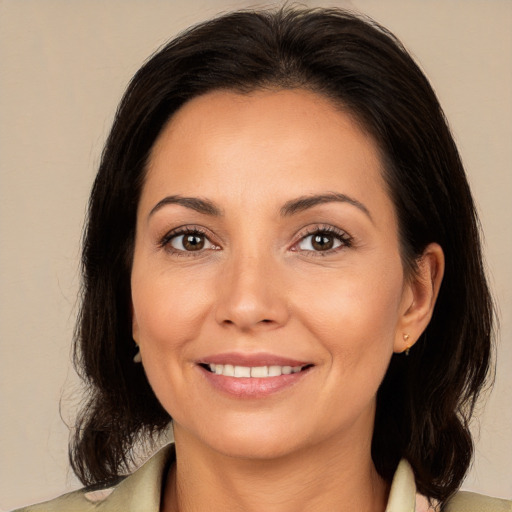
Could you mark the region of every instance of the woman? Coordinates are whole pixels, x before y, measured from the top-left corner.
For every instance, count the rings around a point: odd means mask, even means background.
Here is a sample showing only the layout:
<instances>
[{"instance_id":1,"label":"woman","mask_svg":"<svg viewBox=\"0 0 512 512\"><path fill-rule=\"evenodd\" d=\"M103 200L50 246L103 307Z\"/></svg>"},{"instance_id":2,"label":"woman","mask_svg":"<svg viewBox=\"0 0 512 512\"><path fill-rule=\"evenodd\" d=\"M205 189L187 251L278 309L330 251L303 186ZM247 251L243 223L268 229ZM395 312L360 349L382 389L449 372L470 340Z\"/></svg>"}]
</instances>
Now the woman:
<instances>
[{"instance_id":1,"label":"woman","mask_svg":"<svg viewBox=\"0 0 512 512\"><path fill-rule=\"evenodd\" d=\"M92 193L83 257L84 295L77 333L76 361L91 389L71 447L72 467L88 488L27 510L292 510L412 511L417 510L512 510L510 502L456 492L471 461L472 443L467 424L488 372L491 350L492 306L483 270L475 210L460 158L430 84L394 36L374 23L337 10L283 10L276 13L238 12L200 25L170 43L149 60L135 76L119 108ZM138 461L137 452L165 432L172 417L175 442L119 483Z\"/></svg>"}]
</instances>

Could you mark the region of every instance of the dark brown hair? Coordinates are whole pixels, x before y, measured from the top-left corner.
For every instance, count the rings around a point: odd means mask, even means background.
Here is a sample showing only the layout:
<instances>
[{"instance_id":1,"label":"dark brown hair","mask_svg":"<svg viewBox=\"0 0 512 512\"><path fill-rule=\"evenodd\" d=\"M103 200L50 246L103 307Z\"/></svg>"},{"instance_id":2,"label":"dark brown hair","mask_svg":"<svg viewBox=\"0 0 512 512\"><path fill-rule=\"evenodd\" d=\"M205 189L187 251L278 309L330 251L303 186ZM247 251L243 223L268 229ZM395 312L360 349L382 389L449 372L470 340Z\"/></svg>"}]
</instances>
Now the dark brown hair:
<instances>
[{"instance_id":1,"label":"dark brown hair","mask_svg":"<svg viewBox=\"0 0 512 512\"><path fill-rule=\"evenodd\" d=\"M468 423L489 369L493 309L483 269L477 217L461 160L440 106L428 81L398 40L375 22L339 9L283 9L275 11L231 13L192 28L162 48L144 64L132 80L120 104L91 194L83 251L83 300L76 333L75 362L89 388L88 400L80 414L70 448L71 466L85 484L102 482L132 470L132 450L142 441L156 437L167 427L170 417L157 400L140 365L131 362L136 349L131 334L130 303L130 276L137 208L149 153L165 122L188 100L218 88L244 92L267 88L306 88L326 96L352 114L379 145L384 164L385 176L398 216L404 269L413 273L417 259L431 241L442 245L446 261L445 275L432 319L408 358L395 354L378 393L372 456L380 476L390 481L400 458L408 459L414 470L419 492L443 501L458 488L470 464L473 448Z\"/></svg>"}]
</instances>

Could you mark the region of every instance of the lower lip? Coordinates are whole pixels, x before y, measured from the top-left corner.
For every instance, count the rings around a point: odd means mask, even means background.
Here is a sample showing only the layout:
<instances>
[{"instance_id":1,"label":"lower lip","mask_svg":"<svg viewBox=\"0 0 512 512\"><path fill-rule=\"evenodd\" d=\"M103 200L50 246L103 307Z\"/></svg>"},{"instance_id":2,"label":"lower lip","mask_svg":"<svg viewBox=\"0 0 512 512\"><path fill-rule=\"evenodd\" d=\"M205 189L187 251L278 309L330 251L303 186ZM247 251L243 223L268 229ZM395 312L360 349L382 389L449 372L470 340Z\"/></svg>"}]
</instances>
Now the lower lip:
<instances>
[{"instance_id":1,"label":"lower lip","mask_svg":"<svg viewBox=\"0 0 512 512\"><path fill-rule=\"evenodd\" d=\"M296 385L300 381L310 372L311 368L307 368L297 373L288 374L274 377L258 378L241 378L225 376L213 373L200 366L198 366L209 383L216 389L224 393L237 398L263 398L271 395Z\"/></svg>"}]
</instances>

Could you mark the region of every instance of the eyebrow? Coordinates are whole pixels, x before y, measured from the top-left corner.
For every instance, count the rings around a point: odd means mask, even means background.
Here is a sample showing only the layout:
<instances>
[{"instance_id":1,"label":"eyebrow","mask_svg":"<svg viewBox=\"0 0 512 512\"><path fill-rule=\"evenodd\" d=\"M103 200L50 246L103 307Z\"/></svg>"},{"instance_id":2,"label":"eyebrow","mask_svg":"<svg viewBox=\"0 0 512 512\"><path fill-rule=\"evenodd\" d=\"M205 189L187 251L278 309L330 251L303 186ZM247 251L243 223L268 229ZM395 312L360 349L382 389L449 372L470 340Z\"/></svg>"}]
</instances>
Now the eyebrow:
<instances>
[{"instance_id":1,"label":"eyebrow","mask_svg":"<svg viewBox=\"0 0 512 512\"><path fill-rule=\"evenodd\" d=\"M373 219L367 207L359 201L344 194L332 192L328 193L308 196L303 196L286 202L280 210L281 216L286 217L296 214L321 204L336 202L347 203L354 206L363 212L373 223ZM212 202L208 200L195 197L185 197L178 195L166 196L153 207L148 216L149 217L166 205L175 204L185 207L206 215L219 217L223 215L222 211Z\"/></svg>"},{"instance_id":2,"label":"eyebrow","mask_svg":"<svg viewBox=\"0 0 512 512\"><path fill-rule=\"evenodd\" d=\"M281 216L290 216L321 204L336 202L347 203L359 209L373 222L373 219L367 207L359 201L344 194L332 192L324 194L305 196L286 202L281 209Z\"/></svg>"},{"instance_id":3,"label":"eyebrow","mask_svg":"<svg viewBox=\"0 0 512 512\"><path fill-rule=\"evenodd\" d=\"M191 209L203 214L213 216L221 216L222 214L221 210L210 201L206 199L202 199L194 197L185 197L178 195L172 195L164 198L153 207L148 216L149 217L166 205L175 204Z\"/></svg>"}]
</instances>

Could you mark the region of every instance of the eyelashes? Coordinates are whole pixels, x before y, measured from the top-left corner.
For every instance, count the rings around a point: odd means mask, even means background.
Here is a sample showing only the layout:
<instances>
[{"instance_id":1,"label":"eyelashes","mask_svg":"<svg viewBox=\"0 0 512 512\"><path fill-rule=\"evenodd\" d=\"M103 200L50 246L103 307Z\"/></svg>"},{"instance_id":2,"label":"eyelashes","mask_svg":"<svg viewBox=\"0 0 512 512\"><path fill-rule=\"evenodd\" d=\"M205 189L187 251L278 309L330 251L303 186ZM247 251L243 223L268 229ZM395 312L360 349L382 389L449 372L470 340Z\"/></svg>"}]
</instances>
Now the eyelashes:
<instances>
[{"instance_id":1,"label":"eyelashes","mask_svg":"<svg viewBox=\"0 0 512 512\"><path fill-rule=\"evenodd\" d=\"M352 246L352 238L346 232L332 226L318 226L311 228L305 233L300 233L300 239L292 246L291 250L299 252L311 252L323 256L337 252L344 248L348 248Z\"/></svg>"},{"instance_id":2,"label":"eyelashes","mask_svg":"<svg viewBox=\"0 0 512 512\"><path fill-rule=\"evenodd\" d=\"M345 231L330 225L317 225L308 228L299 233L289 250L311 256L327 256L353 246L353 238ZM195 257L204 255L205 252L221 250L221 247L212 241L213 235L200 226L186 226L170 230L158 243L159 247L176 256Z\"/></svg>"},{"instance_id":3,"label":"eyelashes","mask_svg":"<svg viewBox=\"0 0 512 512\"><path fill-rule=\"evenodd\" d=\"M210 239L212 236L199 226L184 226L186 227L177 228L167 233L160 241L158 245L163 249L173 254L180 256L193 256L209 250L220 250L220 247L212 243Z\"/></svg>"}]
</instances>

